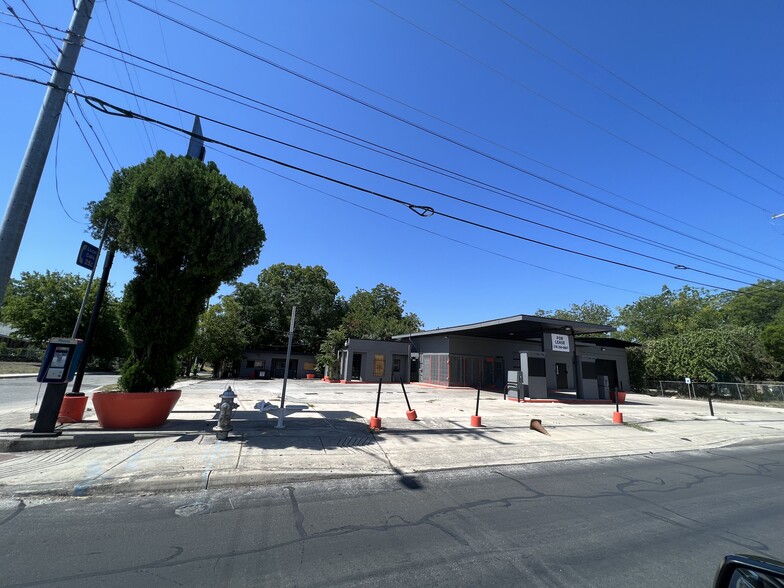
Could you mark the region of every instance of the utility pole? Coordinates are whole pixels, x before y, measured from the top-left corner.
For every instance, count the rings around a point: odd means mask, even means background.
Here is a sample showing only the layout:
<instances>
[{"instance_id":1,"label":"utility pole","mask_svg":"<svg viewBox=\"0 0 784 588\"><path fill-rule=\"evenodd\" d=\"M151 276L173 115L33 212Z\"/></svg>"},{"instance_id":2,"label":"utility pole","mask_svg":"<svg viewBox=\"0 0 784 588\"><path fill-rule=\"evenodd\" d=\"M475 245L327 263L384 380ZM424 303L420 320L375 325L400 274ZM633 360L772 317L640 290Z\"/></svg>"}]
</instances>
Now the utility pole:
<instances>
[{"instance_id":1,"label":"utility pole","mask_svg":"<svg viewBox=\"0 0 784 588\"><path fill-rule=\"evenodd\" d=\"M49 151L87 28L95 0L79 0L70 24L67 36L63 44L30 139L0 228L0 307L3 302L6 291Z\"/></svg>"}]
</instances>

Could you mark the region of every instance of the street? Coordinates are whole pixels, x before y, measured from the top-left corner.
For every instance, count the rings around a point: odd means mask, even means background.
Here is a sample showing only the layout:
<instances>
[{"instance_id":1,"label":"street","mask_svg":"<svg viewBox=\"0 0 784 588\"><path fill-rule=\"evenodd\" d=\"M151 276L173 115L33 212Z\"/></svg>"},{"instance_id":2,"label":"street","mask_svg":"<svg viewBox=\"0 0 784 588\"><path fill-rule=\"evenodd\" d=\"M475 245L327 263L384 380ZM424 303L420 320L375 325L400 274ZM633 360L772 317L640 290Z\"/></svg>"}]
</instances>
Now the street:
<instances>
[{"instance_id":1,"label":"street","mask_svg":"<svg viewBox=\"0 0 784 588\"><path fill-rule=\"evenodd\" d=\"M43 498L0 499L0 582L4 586L107 586L170 585L201 586L357 586L368 585L465 586L709 586L722 556L732 552L784 557L784 535L782 445L772 444L691 452L494 467L415 475L381 476L173 494L59 500Z\"/></svg>"},{"instance_id":2,"label":"street","mask_svg":"<svg viewBox=\"0 0 784 588\"><path fill-rule=\"evenodd\" d=\"M39 406L46 386L36 382L34 377L15 377L11 378L0 378L0 408L7 410L25 410L34 411L36 397L40 387ZM97 387L116 382L118 378L118 374L93 374L87 373L83 379L82 391L86 392Z\"/></svg>"}]
</instances>

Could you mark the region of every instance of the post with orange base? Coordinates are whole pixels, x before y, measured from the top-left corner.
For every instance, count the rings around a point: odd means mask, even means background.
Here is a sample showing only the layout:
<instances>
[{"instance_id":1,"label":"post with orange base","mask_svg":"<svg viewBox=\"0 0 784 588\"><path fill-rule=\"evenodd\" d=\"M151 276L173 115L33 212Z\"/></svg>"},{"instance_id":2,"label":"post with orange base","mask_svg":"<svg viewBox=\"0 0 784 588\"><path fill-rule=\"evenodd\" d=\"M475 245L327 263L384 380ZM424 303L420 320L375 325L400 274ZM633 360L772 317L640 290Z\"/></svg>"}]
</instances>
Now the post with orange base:
<instances>
[{"instance_id":1,"label":"post with orange base","mask_svg":"<svg viewBox=\"0 0 784 588\"><path fill-rule=\"evenodd\" d=\"M619 397L617 387L614 394L616 409L613 415L613 423L618 424L623 424L623 414L619 410Z\"/></svg>"},{"instance_id":2,"label":"post with orange base","mask_svg":"<svg viewBox=\"0 0 784 588\"><path fill-rule=\"evenodd\" d=\"M481 416L479 416L479 404L480 400L481 384L479 384L477 388L476 407L475 414L471 416L470 423L472 427L478 427L482 426L481 421Z\"/></svg>"},{"instance_id":3,"label":"post with orange base","mask_svg":"<svg viewBox=\"0 0 784 588\"><path fill-rule=\"evenodd\" d=\"M404 384L401 376L399 379L403 393L408 409L406 413L408 420L413 421L417 420L417 415L416 411L412 409L410 404Z\"/></svg>"},{"instance_id":4,"label":"post with orange base","mask_svg":"<svg viewBox=\"0 0 784 588\"><path fill-rule=\"evenodd\" d=\"M379 411L380 398L382 386L382 378L379 378L377 397L374 416L370 420L370 429L378 432L381 428L381 419L378 415Z\"/></svg>"}]
</instances>

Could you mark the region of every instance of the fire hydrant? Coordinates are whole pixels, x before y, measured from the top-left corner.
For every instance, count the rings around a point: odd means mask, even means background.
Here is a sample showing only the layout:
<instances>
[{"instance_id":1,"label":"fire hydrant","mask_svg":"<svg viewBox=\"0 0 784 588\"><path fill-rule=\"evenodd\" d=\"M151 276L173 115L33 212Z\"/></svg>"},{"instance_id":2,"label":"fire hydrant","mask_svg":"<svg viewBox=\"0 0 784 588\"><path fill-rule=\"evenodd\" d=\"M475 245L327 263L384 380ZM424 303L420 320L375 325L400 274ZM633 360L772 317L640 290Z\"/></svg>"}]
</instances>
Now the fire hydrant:
<instances>
[{"instance_id":1,"label":"fire hydrant","mask_svg":"<svg viewBox=\"0 0 784 588\"><path fill-rule=\"evenodd\" d=\"M234 409L239 408L238 404L234 402L236 395L230 386L220 395L220 401L214 405L216 409L219 409L218 425L213 428L218 440L227 440L229 433L232 429L231 422L232 414Z\"/></svg>"}]
</instances>

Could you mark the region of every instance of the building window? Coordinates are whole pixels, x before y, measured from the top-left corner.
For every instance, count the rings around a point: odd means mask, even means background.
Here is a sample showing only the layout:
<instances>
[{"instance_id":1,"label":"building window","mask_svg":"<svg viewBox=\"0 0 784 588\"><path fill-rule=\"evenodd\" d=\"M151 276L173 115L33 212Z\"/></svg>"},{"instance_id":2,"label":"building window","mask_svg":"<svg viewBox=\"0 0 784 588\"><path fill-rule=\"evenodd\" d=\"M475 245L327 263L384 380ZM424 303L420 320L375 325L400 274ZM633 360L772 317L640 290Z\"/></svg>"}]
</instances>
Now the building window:
<instances>
[{"instance_id":1,"label":"building window","mask_svg":"<svg viewBox=\"0 0 784 588\"><path fill-rule=\"evenodd\" d=\"M376 377L383 377L385 369L385 356L382 354L375 354L374 359L374 366L373 375Z\"/></svg>"}]
</instances>

